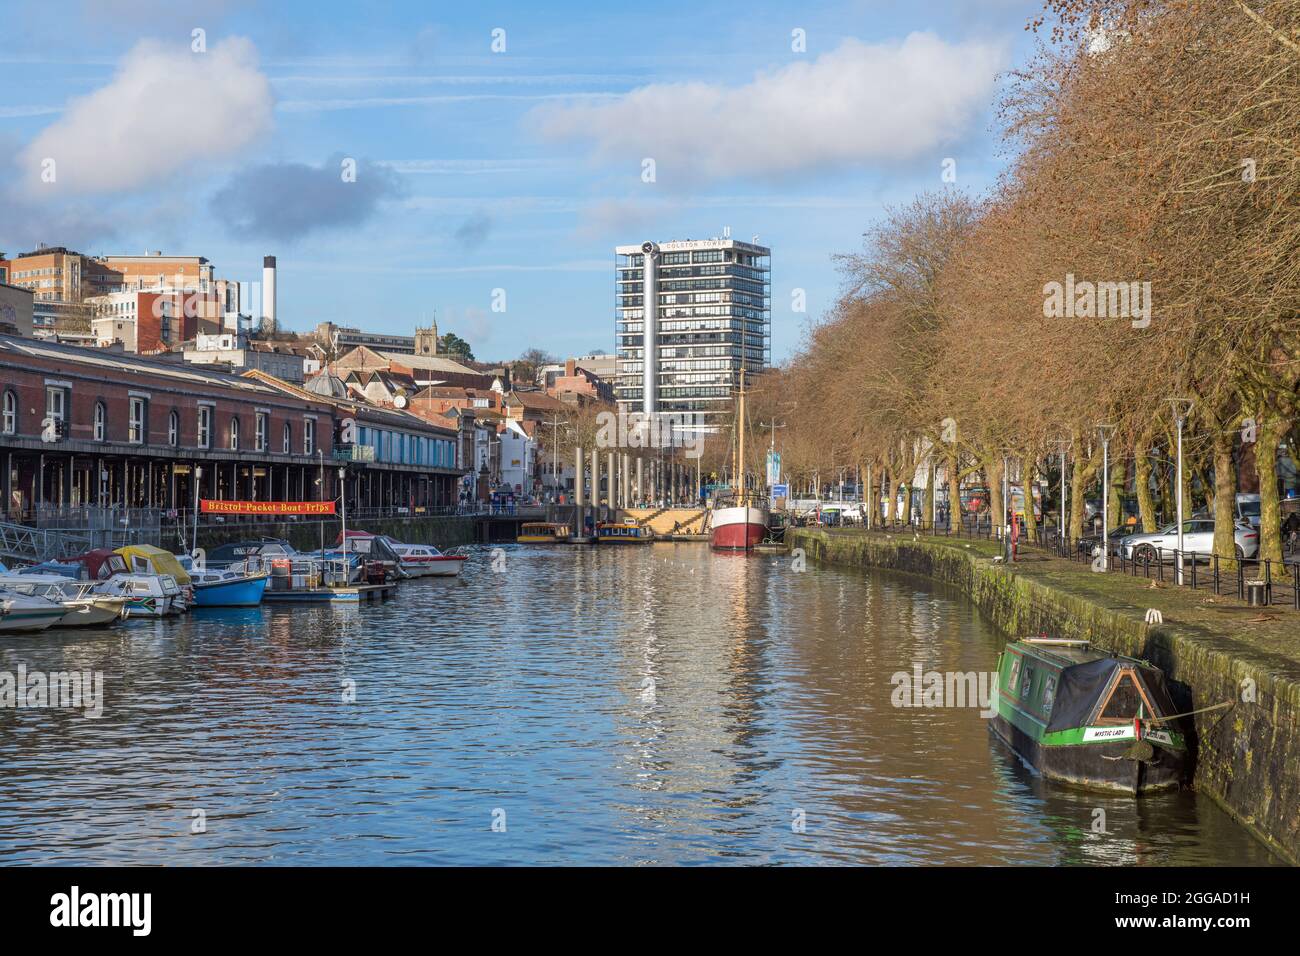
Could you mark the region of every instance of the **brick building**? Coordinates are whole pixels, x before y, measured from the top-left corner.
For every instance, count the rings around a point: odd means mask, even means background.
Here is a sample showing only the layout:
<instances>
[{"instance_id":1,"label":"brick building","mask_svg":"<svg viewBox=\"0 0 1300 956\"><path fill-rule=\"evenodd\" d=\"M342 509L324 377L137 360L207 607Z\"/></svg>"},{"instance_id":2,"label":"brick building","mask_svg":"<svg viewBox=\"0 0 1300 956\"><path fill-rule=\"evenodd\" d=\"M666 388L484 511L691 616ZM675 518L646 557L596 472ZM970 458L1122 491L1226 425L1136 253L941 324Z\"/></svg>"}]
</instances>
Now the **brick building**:
<instances>
[{"instance_id":1,"label":"brick building","mask_svg":"<svg viewBox=\"0 0 1300 956\"><path fill-rule=\"evenodd\" d=\"M25 520L44 510L100 507L182 509L192 506L199 467L200 497L231 500L314 500L336 496L336 464L347 462L349 506L422 508L455 503L460 472L455 468L455 434L411 416L391 421L391 413L325 401L253 373L243 376L151 359L0 335L0 453L3 457L3 508L10 520ZM345 418L370 426L346 446L338 440ZM372 436L379 448L365 444Z\"/></svg>"}]
</instances>

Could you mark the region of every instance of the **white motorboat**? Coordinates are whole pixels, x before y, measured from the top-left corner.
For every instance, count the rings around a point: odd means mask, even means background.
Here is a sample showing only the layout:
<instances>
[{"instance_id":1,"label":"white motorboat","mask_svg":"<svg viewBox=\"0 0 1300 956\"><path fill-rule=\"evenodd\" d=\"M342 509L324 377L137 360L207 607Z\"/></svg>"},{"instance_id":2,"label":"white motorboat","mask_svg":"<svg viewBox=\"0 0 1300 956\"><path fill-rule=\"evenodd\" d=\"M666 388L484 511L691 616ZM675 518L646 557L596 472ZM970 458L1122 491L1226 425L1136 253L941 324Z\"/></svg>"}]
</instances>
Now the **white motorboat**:
<instances>
[{"instance_id":1,"label":"white motorboat","mask_svg":"<svg viewBox=\"0 0 1300 956\"><path fill-rule=\"evenodd\" d=\"M14 573L0 576L0 587L29 595L41 597L63 605L66 611L58 626L102 626L114 623L126 616L126 599L95 592L93 583L71 580L63 575L42 573Z\"/></svg>"},{"instance_id":2,"label":"white motorboat","mask_svg":"<svg viewBox=\"0 0 1300 956\"><path fill-rule=\"evenodd\" d=\"M31 632L44 630L60 622L67 612L63 604L42 597L0 587L0 608L4 612L0 619L0 631L13 632Z\"/></svg>"},{"instance_id":3,"label":"white motorboat","mask_svg":"<svg viewBox=\"0 0 1300 956\"><path fill-rule=\"evenodd\" d=\"M125 598L127 614L136 617L162 617L172 614L180 613L183 608L181 589L171 575L160 575L117 573L94 586L95 593Z\"/></svg>"}]
</instances>

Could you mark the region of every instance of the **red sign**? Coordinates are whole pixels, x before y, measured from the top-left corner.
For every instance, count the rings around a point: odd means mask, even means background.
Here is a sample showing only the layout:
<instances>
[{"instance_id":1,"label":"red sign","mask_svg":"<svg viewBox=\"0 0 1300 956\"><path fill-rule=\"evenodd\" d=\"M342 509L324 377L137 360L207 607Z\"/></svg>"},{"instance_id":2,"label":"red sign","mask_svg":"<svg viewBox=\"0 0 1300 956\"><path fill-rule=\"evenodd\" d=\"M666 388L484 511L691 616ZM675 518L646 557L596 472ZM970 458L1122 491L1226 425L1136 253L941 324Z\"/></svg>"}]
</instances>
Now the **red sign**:
<instances>
[{"instance_id":1,"label":"red sign","mask_svg":"<svg viewBox=\"0 0 1300 956\"><path fill-rule=\"evenodd\" d=\"M200 508L202 513L244 515L335 515L335 504L334 500L320 501L233 501L201 499Z\"/></svg>"}]
</instances>

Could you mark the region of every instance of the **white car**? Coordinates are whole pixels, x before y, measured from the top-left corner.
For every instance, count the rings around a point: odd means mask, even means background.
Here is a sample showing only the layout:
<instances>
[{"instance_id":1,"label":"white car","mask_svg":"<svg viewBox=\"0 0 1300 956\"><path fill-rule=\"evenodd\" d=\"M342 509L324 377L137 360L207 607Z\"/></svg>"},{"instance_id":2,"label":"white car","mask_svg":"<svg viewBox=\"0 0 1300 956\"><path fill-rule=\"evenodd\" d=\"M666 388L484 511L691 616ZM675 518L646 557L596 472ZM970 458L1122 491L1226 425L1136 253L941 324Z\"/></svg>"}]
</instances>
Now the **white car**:
<instances>
[{"instance_id":1,"label":"white car","mask_svg":"<svg viewBox=\"0 0 1300 956\"><path fill-rule=\"evenodd\" d=\"M1120 543L1120 551L1125 558L1138 561L1157 560L1161 555L1165 560L1174 561L1174 552L1178 547L1178 524L1172 524L1157 532L1126 536ZM1193 518L1183 522L1183 551L1209 556L1213 551L1215 523L1213 519ZM1248 525L1238 523L1234 526L1235 552L1237 558L1253 558L1258 551L1259 543L1258 531Z\"/></svg>"}]
</instances>

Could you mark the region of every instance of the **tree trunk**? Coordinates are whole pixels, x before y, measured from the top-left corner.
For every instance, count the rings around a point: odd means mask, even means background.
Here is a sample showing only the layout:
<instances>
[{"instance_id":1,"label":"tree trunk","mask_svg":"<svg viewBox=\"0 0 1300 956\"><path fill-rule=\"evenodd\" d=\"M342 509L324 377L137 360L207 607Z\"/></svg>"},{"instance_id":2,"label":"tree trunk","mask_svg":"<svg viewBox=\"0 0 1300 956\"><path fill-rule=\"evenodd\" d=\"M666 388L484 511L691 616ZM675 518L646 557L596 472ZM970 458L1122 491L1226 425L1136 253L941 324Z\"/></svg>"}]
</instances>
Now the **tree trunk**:
<instances>
[{"instance_id":1,"label":"tree trunk","mask_svg":"<svg viewBox=\"0 0 1300 956\"><path fill-rule=\"evenodd\" d=\"M1001 457L990 461L986 461L985 472L989 489L990 513L990 519L994 535L1000 538L1006 522L1007 506L1002 493L1003 467Z\"/></svg>"},{"instance_id":2,"label":"tree trunk","mask_svg":"<svg viewBox=\"0 0 1300 956\"><path fill-rule=\"evenodd\" d=\"M1236 477L1234 469L1233 448L1235 433L1217 427L1213 430L1212 445L1214 472L1214 553L1220 556L1220 569L1235 573L1237 565L1235 558L1235 507Z\"/></svg>"},{"instance_id":3,"label":"tree trunk","mask_svg":"<svg viewBox=\"0 0 1300 956\"><path fill-rule=\"evenodd\" d=\"M1127 472L1126 463L1121 459L1117 460L1113 458L1110 462L1110 486L1108 518L1109 526L1107 532L1121 526L1125 519L1123 500L1127 484Z\"/></svg>"},{"instance_id":4,"label":"tree trunk","mask_svg":"<svg viewBox=\"0 0 1300 956\"><path fill-rule=\"evenodd\" d=\"M1022 490L1025 507L1024 529L1026 541L1034 541L1037 537L1037 521L1034 511L1033 487L1036 474L1036 463L1032 458L1027 460L1022 470Z\"/></svg>"},{"instance_id":5,"label":"tree trunk","mask_svg":"<svg viewBox=\"0 0 1300 956\"><path fill-rule=\"evenodd\" d=\"M893 470L882 472L882 491L885 495L884 516L884 521L887 526L893 524L894 508L896 503L897 493L897 489L891 484Z\"/></svg>"},{"instance_id":6,"label":"tree trunk","mask_svg":"<svg viewBox=\"0 0 1300 956\"><path fill-rule=\"evenodd\" d=\"M1279 565L1283 559L1280 506L1277 477L1278 446L1286 430L1284 423L1270 415L1262 415L1258 427L1255 454L1255 467L1259 483L1261 508L1259 534L1259 560L1271 560Z\"/></svg>"},{"instance_id":7,"label":"tree trunk","mask_svg":"<svg viewBox=\"0 0 1300 956\"><path fill-rule=\"evenodd\" d=\"M1149 441L1144 438L1137 443L1134 450L1135 489L1137 495L1139 514L1143 532L1152 533L1158 529L1158 521L1155 498L1151 489L1151 462Z\"/></svg>"},{"instance_id":8,"label":"tree trunk","mask_svg":"<svg viewBox=\"0 0 1300 956\"><path fill-rule=\"evenodd\" d=\"M948 519L950 527L959 528L961 524L962 514L962 504L960 494L960 479L959 468L960 458L955 451L949 454L946 466L946 476L948 488Z\"/></svg>"},{"instance_id":9,"label":"tree trunk","mask_svg":"<svg viewBox=\"0 0 1300 956\"><path fill-rule=\"evenodd\" d=\"M874 528L879 523L874 519L878 506L878 497L873 496L874 478L872 466L868 464L863 466L864 481L862 505L864 522L868 528Z\"/></svg>"},{"instance_id":10,"label":"tree trunk","mask_svg":"<svg viewBox=\"0 0 1300 956\"><path fill-rule=\"evenodd\" d=\"M923 513L920 520L923 527L928 521L932 526L934 522L936 490L935 485L938 473L937 464L932 455L927 461L927 478L923 502Z\"/></svg>"}]
</instances>

